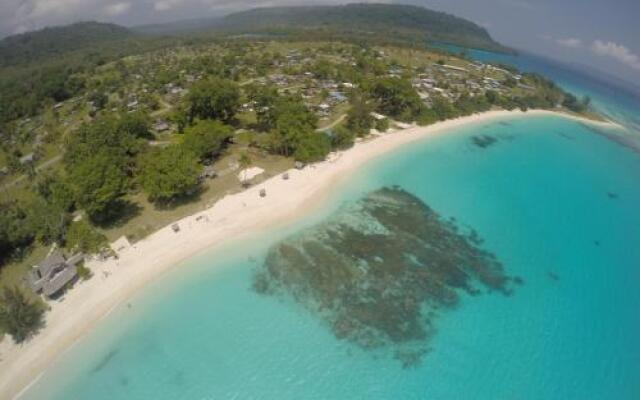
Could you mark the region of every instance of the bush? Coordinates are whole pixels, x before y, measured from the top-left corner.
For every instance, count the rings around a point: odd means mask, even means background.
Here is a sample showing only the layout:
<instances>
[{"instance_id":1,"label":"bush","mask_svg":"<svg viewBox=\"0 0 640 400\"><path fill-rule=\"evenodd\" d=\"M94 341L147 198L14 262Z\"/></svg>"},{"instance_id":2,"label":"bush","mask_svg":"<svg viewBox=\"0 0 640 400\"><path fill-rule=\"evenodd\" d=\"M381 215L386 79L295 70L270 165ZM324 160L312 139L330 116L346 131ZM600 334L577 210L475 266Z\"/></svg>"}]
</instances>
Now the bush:
<instances>
[{"instance_id":1,"label":"bush","mask_svg":"<svg viewBox=\"0 0 640 400\"><path fill-rule=\"evenodd\" d=\"M0 301L0 327L11 336L16 343L21 343L36 333L44 325L44 317L45 305L40 301L31 301L27 297L21 290L16 287L8 288L4 288Z\"/></svg>"},{"instance_id":2,"label":"bush","mask_svg":"<svg viewBox=\"0 0 640 400\"><path fill-rule=\"evenodd\" d=\"M416 121L418 125L423 126L430 125L438 121L439 119L438 115L436 113L433 109L428 109L424 108L418 116Z\"/></svg>"},{"instance_id":3,"label":"bush","mask_svg":"<svg viewBox=\"0 0 640 400\"><path fill-rule=\"evenodd\" d=\"M92 271L87 267L83 264L79 264L77 267L77 274L79 278L85 281L90 279L93 275Z\"/></svg>"},{"instance_id":4,"label":"bush","mask_svg":"<svg viewBox=\"0 0 640 400\"><path fill-rule=\"evenodd\" d=\"M386 118L382 119L376 120L375 125L375 129L379 131L380 132L386 132L389 128L390 126L388 118Z\"/></svg>"},{"instance_id":5,"label":"bush","mask_svg":"<svg viewBox=\"0 0 640 400\"><path fill-rule=\"evenodd\" d=\"M301 161L307 163L320 161L324 160L331 149L329 138L324 134L315 132L300 139L299 143L297 145L294 153L294 157L297 161Z\"/></svg>"},{"instance_id":6,"label":"bush","mask_svg":"<svg viewBox=\"0 0 640 400\"><path fill-rule=\"evenodd\" d=\"M332 134L330 138L331 143L331 147L334 149L343 150L352 147L354 143L355 136L353 132L343 127L339 126L333 130Z\"/></svg>"},{"instance_id":7,"label":"bush","mask_svg":"<svg viewBox=\"0 0 640 400\"><path fill-rule=\"evenodd\" d=\"M69 227L66 236L66 247L70 249L76 248L81 251L87 253L98 253L107 243L107 238L102 234L93 228L88 222L83 220L72 223Z\"/></svg>"}]
</instances>

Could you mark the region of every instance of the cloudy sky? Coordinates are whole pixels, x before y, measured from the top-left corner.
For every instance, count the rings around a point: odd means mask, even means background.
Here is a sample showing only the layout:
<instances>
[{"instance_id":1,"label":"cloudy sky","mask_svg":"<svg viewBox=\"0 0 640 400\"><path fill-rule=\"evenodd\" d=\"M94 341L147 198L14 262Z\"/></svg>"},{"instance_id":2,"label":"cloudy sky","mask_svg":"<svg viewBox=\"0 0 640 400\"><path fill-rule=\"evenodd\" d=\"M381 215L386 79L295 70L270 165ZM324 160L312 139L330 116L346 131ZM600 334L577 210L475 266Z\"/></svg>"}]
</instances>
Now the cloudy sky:
<instances>
[{"instance_id":1,"label":"cloudy sky","mask_svg":"<svg viewBox=\"0 0 640 400\"><path fill-rule=\"evenodd\" d=\"M640 25L637 20L640 16L640 0L392 0L386 2L414 3L467 18L486 27L495 39L504 44L567 61L590 65L627 80L640 82ZM114 22L125 25L145 24L191 18L219 15L233 11L259 6L316 4L320 2L306 0L0 0L0 36L37 29L45 26L64 24L80 20L97 20ZM343 3L348 0L325 0L320 3Z\"/></svg>"}]
</instances>

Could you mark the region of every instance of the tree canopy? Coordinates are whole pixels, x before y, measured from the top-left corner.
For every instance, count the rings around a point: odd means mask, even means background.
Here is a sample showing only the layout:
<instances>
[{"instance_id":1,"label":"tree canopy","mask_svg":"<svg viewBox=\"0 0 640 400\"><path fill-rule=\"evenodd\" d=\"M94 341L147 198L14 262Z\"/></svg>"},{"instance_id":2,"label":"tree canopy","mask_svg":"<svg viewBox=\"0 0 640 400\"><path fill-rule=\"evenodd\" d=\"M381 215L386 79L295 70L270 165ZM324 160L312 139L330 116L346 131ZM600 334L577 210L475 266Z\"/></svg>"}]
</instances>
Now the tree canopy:
<instances>
[{"instance_id":1,"label":"tree canopy","mask_svg":"<svg viewBox=\"0 0 640 400\"><path fill-rule=\"evenodd\" d=\"M362 96L353 96L351 99L351 107L347 114L346 127L358 136L362 136L367 135L374 125L374 119L371 114L374 108L369 104L366 101Z\"/></svg>"},{"instance_id":2,"label":"tree canopy","mask_svg":"<svg viewBox=\"0 0 640 400\"><path fill-rule=\"evenodd\" d=\"M182 145L174 145L162 149L158 148L150 151L144 156L143 162L142 173L140 177L141 185L149 197L150 200L158 202L168 202L180 196L188 194L192 190L197 187L201 169L197 160L197 155Z\"/></svg>"},{"instance_id":3,"label":"tree canopy","mask_svg":"<svg viewBox=\"0 0 640 400\"><path fill-rule=\"evenodd\" d=\"M213 78L193 85L188 96L189 107L189 113L192 120L196 118L207 119L217 119L226 122L231 121L235 115L240 105L240 92L238 86L232 81L219 78Z\"/></svg>"},{"instance_id":4,"label":"tree canopy","mask_svg":"<svg viewBox=\"0 0 640 400\"><path fill-rule=\"evenodd\" d=\"M70 176L74 186L76 203L82 209L95 221L105 221L113 217L117 212L120 199L128 187L128 180L125 171L125 159L120 155L110 153L108 149L102 149L90 157L81 160L74 165L70 172Z\"/></svg>"},{"instance_id":5,"label":"tree canopy","mask_svg":"<svg viewBox=\"0 0 640 400\"><path fill-rule=\"evenodd\" d=\"M275 123L275 118L278 111L273 109L273 108L280 97L276 88L272 86L252 85L247 88L247 96L254 104L258 126L258 128L264 131L268 131L272 129Z\"/></svg>"},{"instance_id":6,"label":"tree canopy","mask_svg":"<svg viewBox=\"0 0 640 400\"><path fill-rule=\"evenodd\" d=\"M330 140L324 132L307 132L298 138L293 155L296 160L308 163L321 161L325 159L327 155L331 150L331 144Z\"/></svg>"},{"instance_id":7,"label":"tree canopy","mask_svg":"<svg viewBox=\"0 0 640 400\"><path fill-rule=\"evenodd\" d=\"M265 118L270 121L273 121L270 133L272 150L282 155L287 156L292 155L303 141L305 137L315 134L315 128L317 121L317 117L307 108L302 100L299 96L289 95L278 97L272 106L267 112Z\"/></svg>"},{"instance_id":8,"label":"tree canopy","mask_svg":"<svg viewBox=\"0 0 640 400\"><path fill-rule=\"evenodd\" d=\"M231 127L224 125L218 121L204 120L200 120L185 130L185 135L183 145L189 150L198 156L201 160L211 157L219 155L223 149L227 141L232 135L232 131Z\"/></svg>"},{"instance_id":9,"label":"tree canopy","mask_svg":"<svg viewBox=\"0 0 640 400\"><path fill-rule=\"evenodd\" d=\"M370 89L370 95L377 103L377 109L380 113L405 121L410 121L418 115L423 107L421 99L409 81L405 79L392 77L384 77L376 80L372 85Z\"/></svg>"},{"instance_id":10,"label":"tree canopy","mask_svg":"<svg viewBox=\"0 0 640 400\"><path fill-rule=\"evenodd\" d=\"M30 244L35 238L37 231L36 226L37 222L34 210L27 204L23 202L14 201L9 203L0 204L0 262L5 261L7 257L11 255L12 251L23 246Z\"/></svg>"},{"instance_id":11,"label":"tree canopy","mask_svg":"<svg viewBox=\"0 0 640 400\"><path fill-rule=\"evenodd\" d=\"M148 126L149 122L147 117L139 114L130 114L117 117L108 115L100 117L94 121L83 125L68 138L64 160L70 183L74 190L77 206L85 210L94 221L106 221L118 213L119 200L129 187L129 179L135 172L137 163L136 157L146 146L145 138L149 135Z\"/></svg>"},{"instance_id":12,"label":"tree canopy","mask_svg":"<svg viewBox=\"0 0 640 400\"><path fill-rule=\"evenodd\" d=\"M66 237L66 243L67 248L79 250L89 254L98 252L108 243L106 237L95 229L87 222L85 220L81 220L70 224Z\"/></svg>"},{"instance_id":13,"label":"tree canopy","mask_svg":"<svg viewBox=\"0 0 640 400\"><path fill-rule=\"evenodd\" d=\"M15 287L5 287L0 298L0 327L11 336L16 343L22 343L38 331L44 325L44 316L45 307L41 302L29 300L19 288Z\"/></svg>"}]
</instances>

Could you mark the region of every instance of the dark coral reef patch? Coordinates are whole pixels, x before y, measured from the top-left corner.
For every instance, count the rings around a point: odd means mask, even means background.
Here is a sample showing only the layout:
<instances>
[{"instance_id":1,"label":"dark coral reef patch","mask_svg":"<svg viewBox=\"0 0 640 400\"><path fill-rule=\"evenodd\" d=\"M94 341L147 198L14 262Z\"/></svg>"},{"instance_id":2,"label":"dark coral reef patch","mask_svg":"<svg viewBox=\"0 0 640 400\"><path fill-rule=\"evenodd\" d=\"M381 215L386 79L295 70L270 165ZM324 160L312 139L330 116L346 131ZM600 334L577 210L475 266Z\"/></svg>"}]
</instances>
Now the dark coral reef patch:
<instances>
[{"instance_id":1,"label":"dark coral reef patch","mask_svg":"<svg viewBox=\"0 0 640 400\"><path fill-rule=\"evenodd\" d=\"M416 364L427 351L429 339L434 334L434 320L442 310L454 308L460 301L460 294L478 295L487 290L509 295L514 280L504 274L503 267L494 255L480 248L482 240L475 231L463 233L452 220L445 220L415 196L397 187L376 190L355 203L340 210L326 221L274 245L269 251L264 263L256 269L253 286L257 292L269 295L290 297L327 323L335 336L367 349L388 347L405 366Z\"/></svg>"},{"instance_id":2,"label":"dark coral reef patch","mask_svg":"<svg viewBox=\"0 0 640 400\"><path fill-rule=\"evenodd\" d=\"M484 149L485 148L489 147L495 144L498 140L496 137L488 135L479 135L475 136L472 136L471 139L472 143L476 146Z\"/></svg>"}]
</instances>

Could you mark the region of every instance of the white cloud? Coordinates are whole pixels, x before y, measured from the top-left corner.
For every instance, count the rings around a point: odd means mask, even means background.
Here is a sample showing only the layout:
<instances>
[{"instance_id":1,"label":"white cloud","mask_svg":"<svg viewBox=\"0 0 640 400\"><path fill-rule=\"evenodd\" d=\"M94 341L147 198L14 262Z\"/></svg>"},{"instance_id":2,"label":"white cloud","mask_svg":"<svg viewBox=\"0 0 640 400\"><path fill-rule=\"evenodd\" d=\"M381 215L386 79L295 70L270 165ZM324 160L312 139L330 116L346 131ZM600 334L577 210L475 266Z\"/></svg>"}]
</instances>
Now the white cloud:
<instances>
[{"instance_id":1,"label":"white cloud","mask_svg":"<svg viewBox=\"0 0 640 400\"><path fill-rule=\"evenodd\" d=\"M534 8L532 4L524 0L499 0L502 4L513 7L525 9L532 9Z\"/></svg>"},{"instance_id":2,"label":"white cloud","mask_svg":"<svg viewBox=\"0 0 640 400\"><path fill-rule=\"evenodd\" d=\"M108 16L115 16L120 15L130 10L131 6L132 6L131 3L127 2L119 2L117 3L111 4L104 7L104 13Z\"/></svg>"},{"instance_id":3,"label":"white cloud","mask_svg":"<svg viewBox=\"0 0 640 400\"><path fill-rule=\"evenodd\" d=\"M609 41L595 40L592 44L591 48L592 52L600 56L605 56L613 58L635 69L640 70L640 57L629 50L626 46Z\"/></svg>"},{"instance_id":4,"label":"white cloud","mask_svg":"<svg viewBox=\"0 0 640 400\"><path fill-rule=\"evenodd\" d=\"M562 46L572 48L579 48L583 46L582 40L581 40L577 38L564 38L562 39L558 39L557 38L556 43Z\"/></svg>"},{"instance_id":5,"label":"white cloud","mask_svg":"<svg viewBox=\"0 0 640 400\"><path fill-rule=\"evenodd\" d=\"M53 14L62 15L66 15L74 13L74 11L82 7L86 2L82 0L34 0L30 2L26 0L25 4L31 4L31 10L28 17L36 19L49 16Z\"/></svg>"},{"instance_id":6,"label":"white cloud","mask_svg":"<svg viewBox=\"0 0 640 400\"><path fill-rule=\"evenodd\" d=\"M163 0L159 1L154 2L154 9L157 11L166 11L174 8L181 5L183 2L183 0Z\"/></svg>"}]
</instances>

